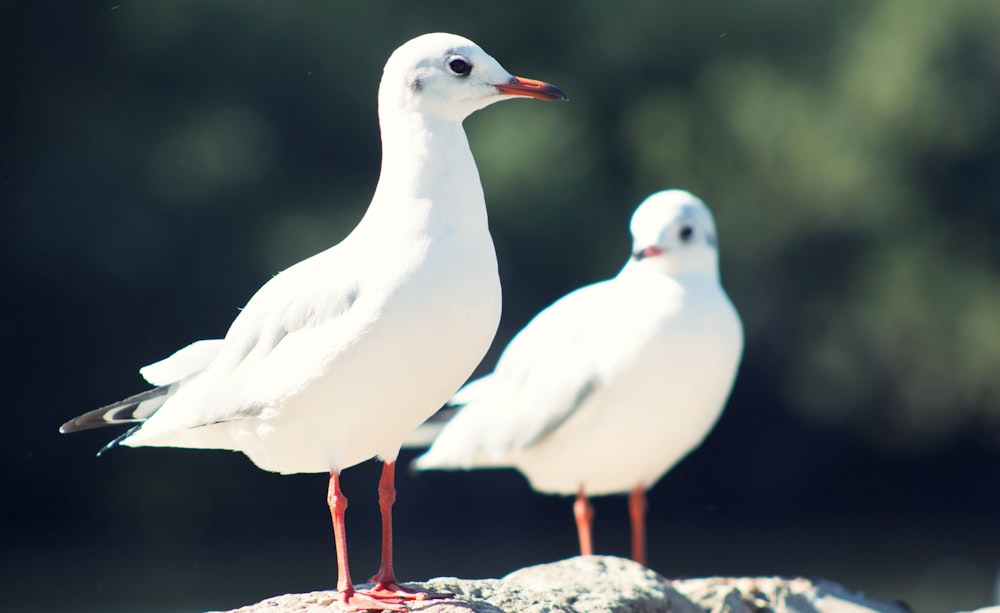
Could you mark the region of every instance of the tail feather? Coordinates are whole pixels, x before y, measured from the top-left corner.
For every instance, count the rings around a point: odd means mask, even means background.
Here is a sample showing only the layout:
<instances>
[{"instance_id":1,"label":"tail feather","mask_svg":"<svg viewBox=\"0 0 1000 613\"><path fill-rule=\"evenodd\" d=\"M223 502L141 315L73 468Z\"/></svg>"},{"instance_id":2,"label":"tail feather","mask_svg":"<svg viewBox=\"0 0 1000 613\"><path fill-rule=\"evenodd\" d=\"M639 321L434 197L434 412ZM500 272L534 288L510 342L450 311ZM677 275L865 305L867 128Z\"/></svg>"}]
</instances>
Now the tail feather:
<instances>
[{"instance_id":1,"label":"tail feather","mask_svg":"<svg viewBox=\"0 0 1000 613\"><path fill-rule=\"evenodd\" d=\"M419 449L429 447L453 416L459 411L459 407L456 407L449 404L445 406L410 433L403 443L403 448Z\"/></svg>"},{"instance_id":2,"label":"tail feather","mask_svg":"<svg viewBox=\"0 0 1000 613\"><path fill-rule=\"evenodd\" d=\"M493 375L487 375L468 383L455 393L449 401L442 408L414 430L403 443L403 448L417 449L430 447L444 428L459 411L467 404L488 393L489 386Z\"/></svg>"},{"instance_id":3,"label":"tail feather","mask_svg":"<svg viewBox=\"0 0 1000 613\"><path fill-rule=\"evenodd\" d=\"M111 404L88 412L65 423L59 429L60 433L71 433L96 428L124 424L137 424L143 422L159 409L166 400L170 390L170 386L164 386L148 390ZM132 433L131 429L126 435Z\"/></svg>"},{"instance_id":4,"label":"tail feather","mask_svg":"<svg viewBox=\"0 0 1000 613\"><path fill-rule=\"evenodd\" d=\"M116 446L134 433L143 425L139 423L112 440L99 450L96 455L99 457Z\"/></svg>"}]
</instances>

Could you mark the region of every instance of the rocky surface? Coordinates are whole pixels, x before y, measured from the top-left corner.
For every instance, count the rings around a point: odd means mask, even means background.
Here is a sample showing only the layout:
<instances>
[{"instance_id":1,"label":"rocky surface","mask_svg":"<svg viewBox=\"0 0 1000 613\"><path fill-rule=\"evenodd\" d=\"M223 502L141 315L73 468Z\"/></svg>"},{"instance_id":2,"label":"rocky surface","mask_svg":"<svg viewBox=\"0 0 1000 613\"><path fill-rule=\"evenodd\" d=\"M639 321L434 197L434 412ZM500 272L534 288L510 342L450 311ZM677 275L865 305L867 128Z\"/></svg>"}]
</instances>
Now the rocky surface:
<instances>
[{"instance_id":1,"label":"rocky surface","mask_svg":"<svg viewBox=\"0 0 1000 613\"><path fill-rule=\"evenodd\" d=\"M534 613L550 612L573 613L772 613L907 613L908 609L900 604L877 601L849 591L833 582L775 578L711 578L669 580L634 562L610 556L586 556L521 569L501 579L470 580L453 578L439 578L420 583L407 583L411 587L455 594L454 598L409 603L410 610L426 613ZM341 610L334 591L278 596L227 613L328 612Z\"/></svg>"}]
</instances>

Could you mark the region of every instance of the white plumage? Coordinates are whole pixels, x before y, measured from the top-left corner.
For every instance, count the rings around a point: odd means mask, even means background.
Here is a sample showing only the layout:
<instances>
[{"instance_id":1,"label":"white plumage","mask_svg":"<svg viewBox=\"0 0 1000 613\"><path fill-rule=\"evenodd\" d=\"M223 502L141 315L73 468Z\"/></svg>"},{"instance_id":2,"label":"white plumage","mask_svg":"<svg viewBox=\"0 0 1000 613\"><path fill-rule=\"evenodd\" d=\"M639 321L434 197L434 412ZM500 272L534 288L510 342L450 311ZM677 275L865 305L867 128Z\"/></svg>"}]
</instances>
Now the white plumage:
<instances>
[{"instance_id":1,"label":"white plumage","mask_svg":"<svg viewBox=\"0 0 1000 613\"><path fill-rule=\"evenodd\" d=\"M392 461L406 435L451 396L477 365L493 338L500 316L500 285L479 175L460 122L472 111L515 94L557 98L556 90L532 89L517 92L512 76L470 40L447 34L430 34L405 43L388 60L378 93L384 159L376 192L362 221L343 242L288 268L268 281L245 305L223 339L199 341L140 371L149 383L167 388L156 411L120 443L129 446L163 446L241 450L262 469L283 473L324 472L348 467L375 456ZM468 76L454 75L447 63L454 56L474 67ZM91 419L86 426L107 423Z\"/></svg>"},{"instance_id":2,"label":"white plumage","mask_svg":"<svg viewBox=\"0 0 1000 613\"><path fill-rule=\"evenodd\" d=\"M365 217L347 238L339 244L290 267L267 282L246 304L222 340L199 341L140 371L157 388L65 423L63 432L123 422L141 423L120 441L123 445L230 449L244 453L260 468L281 473L331 472L331 512L342 497L334 483L340 470L377 456L391 466L405 437L454 393L486 353L499 321L501 296L497 265L478 173L461 123L467 115L496 101L517 96L565 100L560 90L544 83L512 76L473 42L459 36L440 33L421 36L404 44L389 57L379 89L379 114L383 151L380 179Z\"/></svg>"},{"instance_id":3,"label":"white plumage","mask_svg":"<svg viewBox=\"0 0 1000 613\"><path fill-rule=\"evenodd\" d=\"M430 449L413 463L417 469L464 469L507 466L519 469L538 491L559 494L602 495L648 489L705 438L723 411L741 357L743 340L740 318L719 282L716 231L710 212L700 200L684 190L670 190L652 194L637 209L632 218L633 256L616 277L575 290L539 313L512 340L499 359L494 372L463 387L450 402L462 408L445 424Z\"/></svg>"}]
</instances>

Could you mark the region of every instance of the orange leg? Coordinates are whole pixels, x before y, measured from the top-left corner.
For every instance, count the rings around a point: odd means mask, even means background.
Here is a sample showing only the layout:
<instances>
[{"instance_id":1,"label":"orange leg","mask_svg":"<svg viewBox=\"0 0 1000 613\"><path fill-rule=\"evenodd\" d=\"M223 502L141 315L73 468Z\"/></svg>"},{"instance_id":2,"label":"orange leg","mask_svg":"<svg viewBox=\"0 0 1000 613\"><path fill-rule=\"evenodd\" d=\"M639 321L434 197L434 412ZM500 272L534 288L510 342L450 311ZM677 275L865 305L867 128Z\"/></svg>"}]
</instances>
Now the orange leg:
<instances>
[{"instance_id":1,"label":"orange leg","mask_svg":"<svg viewBox=\"0 0 1000 613\"><path fill-rule=\"evenodd\" d=\"M581 484L573 508L577 526L580 546L581 555L593 555L592 538L592 528L594 513L593 507L585 495L583 486Z\"/></svg>"},{"instance_id":2,"label":"orange leg","mask_svg":"<svg viewBox=\"0 0 1000 613\"><path fill-rule=\"evenodd\" d=\"M340 595L341 603L350 611L386 610L395 611L406 611L406 608L400 605L401 599L381 599L356 592L350 576L347 552L345 526L345 511L349 503L340 488L339 479L339 471L331 471L327 499L332 518L335 538L338 572L337 589Z\"/></svg>"},{"instance_id":3,"label":"orange leg","mask_svg":"<svg viewBox=\"0 0 1000 613\"><path fill-rule=\"evenodd\" d=\"M645 534L645 519L647 508L647 501L645 492L645 488L641 485L637 485L631 492L628 499L631 524L632 550L632 559L637 562L644 565L646 564Z\"/></svg>"},{"instance_id":4,"label":"orange leg","mask_svg":"<svg viewBox=\"0 0 1000 613\"><path fill-rule=\"evenodd\" d=\"M378 572L370 579L376 586L363 592L375 598L394 600L398 602L402 600L424 600L430 598L447 598L453 595L429 592L423 592L404 587L398 583L393 570L392 521L392 507L395 501L396 495L394 484L395 462L384 462L378 490L382 524L381 562Z\"/></svg>"}]
</instances>

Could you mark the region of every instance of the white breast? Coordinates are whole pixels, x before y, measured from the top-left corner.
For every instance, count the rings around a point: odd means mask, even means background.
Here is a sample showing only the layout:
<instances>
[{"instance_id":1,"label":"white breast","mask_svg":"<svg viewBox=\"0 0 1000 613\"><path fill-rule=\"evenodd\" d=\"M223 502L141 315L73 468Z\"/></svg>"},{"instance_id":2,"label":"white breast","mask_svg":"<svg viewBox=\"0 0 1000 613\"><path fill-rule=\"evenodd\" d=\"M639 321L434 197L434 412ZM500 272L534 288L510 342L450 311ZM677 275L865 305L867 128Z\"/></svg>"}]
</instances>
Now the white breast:
<instances>
[{"instance_id":1,"label":"white breast","mask_svg":"<svg viewBox=\"0 0 1000 613\"><path fill-rule=\"evenodd\" d=\"M612 355L600 369L600 384L577 411L547 438L512 456L512 463L524 473L538 491L573 495L582 484L588 494L597 495L627 492L638 485L649 487L702 441L720 416L734 378L742 350L742 329L734 308L717 282L685 288L675 309L665 309L642 287L642 302L632 301L623 318L593 323L610 327L609 335L638 342ZM622 287L623 301L631 299Z\"/></svg>"}]
</instances>

